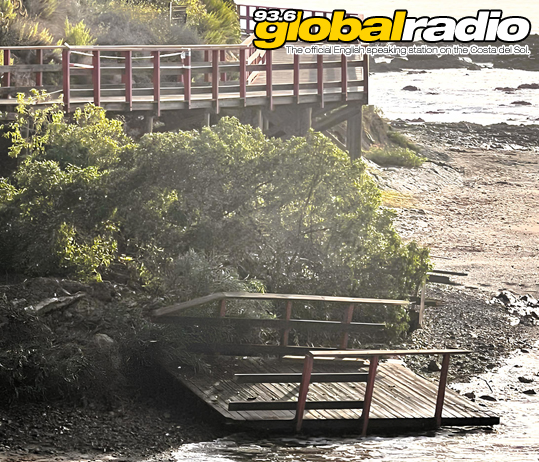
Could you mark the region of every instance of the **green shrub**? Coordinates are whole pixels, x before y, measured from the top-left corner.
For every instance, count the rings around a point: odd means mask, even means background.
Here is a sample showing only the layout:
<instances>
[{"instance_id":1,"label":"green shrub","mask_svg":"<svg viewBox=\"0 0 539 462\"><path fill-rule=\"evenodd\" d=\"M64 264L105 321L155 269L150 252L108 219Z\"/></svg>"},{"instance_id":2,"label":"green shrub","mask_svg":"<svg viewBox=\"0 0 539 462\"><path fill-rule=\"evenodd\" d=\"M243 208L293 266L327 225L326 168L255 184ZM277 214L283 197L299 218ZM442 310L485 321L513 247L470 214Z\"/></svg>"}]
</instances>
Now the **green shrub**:
<instances>
[{"instance_id":1,"label":"green shrub","mask_svg":"<svg viewBox=\"0 0 539 462\"><path fill-rule=\"evenodd\" d=\"M85 24L83 20L76 24L71 24L66 17L64 28L64 38L58 42L62 44L66 43L73 46L84 45L92 45L96 43L97 39L93 37L89 28Z\"/></svg>"},{"instance_id":2,"label":"green shrub","mask_svg":"<svg viewBox=\"0 0 539 462\"><path fill-rule=\"evenodd\" d=\"M241 33L239 25L239 21L234 3L223 0L184 0L180 3L187 6L187 24L196 30L202 36L205 43L215 44L226 43L237 43L240 41Z\"/></svg>"},{"instance_id":3,"label":"green shrub","mask_svg":"<svg viewBox=\"0 0 539 462\"><path fill-rule=\"evenodd\" d=\"M396 145L404 148L409 149L417 153L420 149L416 144L409 140L406 136L399 132L390 129L387 133L388 139Z\"/></svg>"},{"instance_id":4,"label":"green shrub","mask_svg":"<svg viewBox=\"0 0 539 462\"><path fill-rule=\"evenodd\" d=\"M368 151L364 152L364 156L368 159L382 166L392 166L415 167L421 166L426 160L425 158L419 156L411 150L407 148L396 148L373 146Z\"/></svg>"},{"instance_id":5,"label":"green shrub","mask_svg":"<svg viewBox=\"0 0 539 462\"><path fill-rule=\"evenodd\" d=\"M86 279L99 279L115 268L156 291L170 292L171 281L178 279L176 296L180 301L230 286L249 287L250 281L263 285L269 292L332 294L369 297L402 298L415 293L428 268L428 252L412 243L403 244L392 225L393 213L380 207L382 196L360 161L353 162L326 138L315 132L285 141L266 138L260 130L239 123L236 119L224 118L214 127L198 131L144 135L137 144L121 133L121 123L104 119L100 109L89 106L70 123L58 113L46 113L26 109L14 125L12 154L27 155L13 176L0 182L0 248L2 269L40 275L61 274ZM198 281L192 288L182 280L184 273ZM28 123L34 130L28 139L23 136Z\"/></svg>"}]
</instances>

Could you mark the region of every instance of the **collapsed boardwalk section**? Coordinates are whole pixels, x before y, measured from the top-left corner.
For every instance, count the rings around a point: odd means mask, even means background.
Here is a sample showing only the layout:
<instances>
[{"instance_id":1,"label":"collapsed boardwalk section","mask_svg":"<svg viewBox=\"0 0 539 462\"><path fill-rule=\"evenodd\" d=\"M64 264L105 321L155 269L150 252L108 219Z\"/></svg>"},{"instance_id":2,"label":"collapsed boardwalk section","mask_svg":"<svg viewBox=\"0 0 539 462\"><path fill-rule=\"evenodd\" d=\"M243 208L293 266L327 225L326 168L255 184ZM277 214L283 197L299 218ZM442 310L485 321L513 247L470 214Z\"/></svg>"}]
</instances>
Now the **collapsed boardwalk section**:
<instances>
[{"instance_id":1,"label":"collapsed boardwalk section","mask_svg":"<svg viewBox=\"0 0 539 462\"><path fill-rule=\"evenodd\" d=\"M216 327L238 322L242 328L260 326L281 329L280 345L216 344L191 344L192 351L209 354L210 371L202 373L171 367L175 375L188 389L214 409L228 424L249 429L347 431L361 432L364 436L369 431L391 431L434 428L444 425L494 425L499 423L498 417L478 407L445 387L451 355L469 353L464 350L347 350L350 334L380 329L384 325L352 322L355 306L363 304L405 305L406 301L304 295L230 293L221 293L154 311L154 321L161 322ZM227 316L227 299L249 299L280 300L287 302L283 319L246 319ZM346 304L341 322L291 318L293 300L328 302ZM329 349L289 345L290 329L321 329L338 333L339 349ZM399 356L418 355L441 355L443 358L439 384L418 376L404 366ZM211 302L219 302L216 311L217 317L202 317L182 316L180 312Z\"/></svg>"}]
</instances>

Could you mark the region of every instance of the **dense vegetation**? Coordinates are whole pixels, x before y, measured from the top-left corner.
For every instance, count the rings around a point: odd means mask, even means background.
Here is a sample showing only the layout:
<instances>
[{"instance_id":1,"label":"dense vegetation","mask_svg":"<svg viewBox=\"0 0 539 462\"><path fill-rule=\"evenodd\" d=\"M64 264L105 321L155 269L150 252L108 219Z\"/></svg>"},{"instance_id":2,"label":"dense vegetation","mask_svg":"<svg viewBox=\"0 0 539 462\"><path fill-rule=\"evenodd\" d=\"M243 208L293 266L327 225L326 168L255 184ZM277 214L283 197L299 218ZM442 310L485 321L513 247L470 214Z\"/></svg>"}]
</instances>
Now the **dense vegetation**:
<instances>
[{"instance_id":1,"label":"dense vegetation","mask_svg":"<svg viewBox=\"0 0 539 462\"><path fill-rule=\"evenodd\" d=\"M9 126L10 154L18 159L18 167L9 177L0 179L0 270L29 276L61 276L86 282L106 280L127 283L153 298L162 295L166 301L186 299L226 289L404 298L415 292L428 268L427 251L414 243L403 244L392 226L392 212L380 207L381 194L360 161L353 162L322 135L312 132L306 138L267 139L258 128L242 125L234 118L224 118L215 126L200 131L146 134L138 142L125 135L121 121L107 119L102 109L91 105L77 111L70 121L59 107L36 109L32 104L20 104L18 119ZM0 385L9 393L20 392L26 385L33 396L49 389L65 394L89 386L110 369L110 356L104 367L92 372L95 352L90 333L105 332L118 341L128 357L148 347L150 338L181 344L183 339L150 325L142 318L140 302L126 304L125 296L89 320L80 306L70 316L67 330L57 333L62 325L54 316L35 316L32 311L20 310L19 301L0 300L0 324L4 354L0 368ZM406 313L397 308L362 310L362 319L386 320L395 336L407 330ZM322 319L329 314L324 306L314 306ZM72 316L80 316L80 324L74 323ZM63 388L56 385L66 377Z\"/></svg>"},{"instance_id":2,"label":"dense vegetation","mask_svg":"<svg viewBox=\"0 0 539 462\"><path fill-rule=\"evenodd\" d=\"M323 136L313 133L306 137L287 140L266 139L260 131L225 117L216 127L191 132L159 133L144 136L137 143L125 135L120 121L107 119L103 110L90 105L75 114L73 123L68 122L60 108L37 110L22 104L18 121L13 125L11 154L21 159L16 173L0 182L0 241L3 269L37 275L60 274L98 280L119 271L139 279L142 284L156 290L175 274L178 257L192 251L229 269L241 279L258 280L270 291L332 293L369 296L402 297L414 292L426 272L426 251L411 243L404 246L391 224L392 212L380 208L380 193L360 161L353 163Z\"/></svg>"},{"instance_id":3,"label":"dense vegetation","mask_svg":"<svg viewBox=\"0 0 539 462\"><path fill-rule=\"evenodd\" d=\"M47 45L67 43L71 45L90 45L96 43L100 45L139 44L190 44L202 42L209 43L235 43L239 41L240 33L238 21L233 3L225 0L182 0L177 3L187 6L187 25L170 24L168 17L168 1L160 0L142 0L136 1L114 0L68 0L60 2L56 0L0 0L0 44L9 46L30 45Z\"/></svg>"}]
</instances>

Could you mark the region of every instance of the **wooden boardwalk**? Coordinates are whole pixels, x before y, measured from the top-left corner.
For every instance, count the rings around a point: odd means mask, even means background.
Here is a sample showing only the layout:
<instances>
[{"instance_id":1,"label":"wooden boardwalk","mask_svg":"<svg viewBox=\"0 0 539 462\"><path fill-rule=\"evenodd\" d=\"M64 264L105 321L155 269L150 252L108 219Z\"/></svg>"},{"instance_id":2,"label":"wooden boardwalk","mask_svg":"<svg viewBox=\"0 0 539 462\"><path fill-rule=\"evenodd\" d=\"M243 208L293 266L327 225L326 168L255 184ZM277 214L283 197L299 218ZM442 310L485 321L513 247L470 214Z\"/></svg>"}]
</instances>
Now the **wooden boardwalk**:
<instances>
[{"instance_id":1,"label":"wooden boardwalk","mask_svg":"<svg viewBox=\"0 0 539 462\"><path fill-rule=\"evenodd\" d=\"M295 410L257 411L229 411L230 403L239 401L260 402L284 402L297 403L300 383L239 383L234 374L257 374L302 373L302 361L285 359L264 359L248 357L220 358L211 362L212 375L179 369L174 374L185 386L222 416L227 424L246 429L250 428L280 430L295 429ZM369 430L384 432L437 428L434 416L436 405L438 384L413 373L399 360L389 360L378 367L369 420ZM447 390L442 416L442 426L497 425L500 419L492 413L479 407L451 390ZM303 429L327 431L334 430L360 432L362 409L314 409L305 411ZM361 402L365 394L366 383L361 382L341 382L337 383L312 383L309 390L308 401L325 401L332 400ZM335 363L326 360L315 363L315 370L320 373L342 374L368 371L368 363L352 361Z\"/></svg>"},{"instance_id":2,"label":"wooden boardwalk","mask_svg":"<svg viewBox=\"0 0 539 462\"><path fill-rule=\"evenodd\" d=\"M238 117L241 121L261 128L267 136L287 137L306 134L311 127L332 137L327 130L346 121L347 129L344 139L331 138L354 158L361 154L361 107L368 103L368 57L364 55L287 55L284 49L274 51L258 50L252 44L253 36L236 45L151 46L74 46L2 47L4 61L0 68L0 111L13 118L19 93L29 94L32 89L47 90L49 98L34 104L45 105L60 104L68 114L92 103L114 113L139 113L147 122L146 131L152 131L154 117L159 117L165 111L176 111L172 118L179 122L173 129L192 129L217 122L220 117L230 115Z\"/></svg>"},{"instance_id":3,"label":"wooden boardwalk","mask_svg":"<svg viewBox=\"0 0 539 462\"><path fill-rule=\"evenodd\" d=\"M364 435L369 431L398 431L416 429L436 428L442 425L494 425L499 423L499 418L446 388L450 356L470 353L465 350L366 350L348 349L350 344L367 343L384 331L385 324L357 322L364 306L382 305L387 309L409 306L409 301L310 295L235 292L219 293L157 309L152 313L154 322L170 324L195 334L197 338L216 339L186 345L192 352L205 355L204 360L210 367L199 373L170 363L167 368L195 395L210 406L226 423L247 429L350 431L360 432ZM438 384L413 373L398 359L407 355L442 356L442 365ZM307 314L315 305L325 313L323 319L314 319ZM300 306L301 319L294 316L293 303ZM311 339L322 339L324 346L313 347ZM244 312L249 301L253 306L249 308L250 317L237 315ZM328 342L336 342L338 347L328 347ZM227 333L221 339L215 332ZM221 343L225 336L229 343Z\"/></svg>"},{"instance_id":4,"label":"wooden boardwalk","mask_svg":"<svg viewBox=\"0 0 539 462\"><path fill-rule=\"evenodd\" d=\"M266 106L271 109L276 105L289 104L318 103L323 105L326 98L329 102L359 100L367 104L368 82L367 59L360 55L350 56L318 55L318 57L289 55L282 49L274 52L254 49L251 37L241 44L235 45L152 46L82 46L0 47L4 54L4 64L0 66L2 81L0 89L0 109L11 109L16 102L14 98L19 93L26 93L33 88L50 92L52 96L48 103L62 103L69 113L90 101L112 111L126 112L135 111L154 111L157 115L163 110L194 109L202 108L218 113L222 107ZM58 61L44 65L44 61ZM26 62L33 56L34 63Z\"/></svg>"}]
</instances>

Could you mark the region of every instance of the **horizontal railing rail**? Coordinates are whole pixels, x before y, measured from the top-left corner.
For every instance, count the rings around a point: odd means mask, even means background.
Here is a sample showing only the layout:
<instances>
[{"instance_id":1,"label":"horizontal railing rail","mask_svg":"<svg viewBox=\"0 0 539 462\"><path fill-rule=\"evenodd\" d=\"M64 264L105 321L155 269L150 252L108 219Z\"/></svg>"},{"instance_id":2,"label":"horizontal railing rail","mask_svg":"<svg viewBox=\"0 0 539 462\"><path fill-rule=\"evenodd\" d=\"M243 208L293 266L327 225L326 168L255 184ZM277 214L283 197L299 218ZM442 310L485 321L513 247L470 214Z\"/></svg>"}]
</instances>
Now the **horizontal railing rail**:
<instances>
[{"instance_id":1,"label":"horizontal railing rail","mask_svg":"<svg viewBox=\"0 0 539 462\"><path fill-rule=\"evenodd\" d=\"M353 322L355 310L362 305L369 304L396 306L408 306L411 302L403 300L294 294L255 293L243 292L222 292L157 309L151 313L153 322L203 328L212 327L236 327L241 329L258 328L267 328L280 330L280 345L234 344L217 344L201 343L188 345L192 351L209 354L215 353L234 356L279 355L305 354L310 347L289 346L290 331L315 331L327 334L340 334L338 347L345 350L348 346L350 333L362 333L379 334L385 331L385 323L369 323ZM283 318L253 317L246 318L227 315L227 304L228 300L254 300L281 301L285 303ZM293 301L302 302L303 309L308 302L336 303L342 305L342 317L340 321L308 319L292 319ZM182 315L186 310L204 306L218 301L217 317L186 316Z\"/></svg>"}]
</instances>

